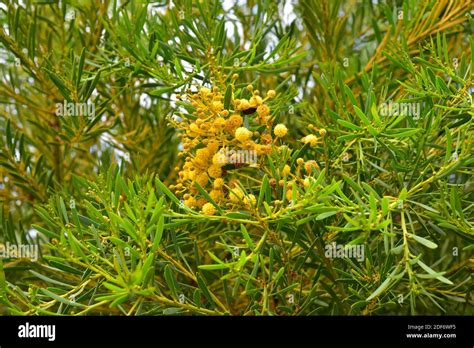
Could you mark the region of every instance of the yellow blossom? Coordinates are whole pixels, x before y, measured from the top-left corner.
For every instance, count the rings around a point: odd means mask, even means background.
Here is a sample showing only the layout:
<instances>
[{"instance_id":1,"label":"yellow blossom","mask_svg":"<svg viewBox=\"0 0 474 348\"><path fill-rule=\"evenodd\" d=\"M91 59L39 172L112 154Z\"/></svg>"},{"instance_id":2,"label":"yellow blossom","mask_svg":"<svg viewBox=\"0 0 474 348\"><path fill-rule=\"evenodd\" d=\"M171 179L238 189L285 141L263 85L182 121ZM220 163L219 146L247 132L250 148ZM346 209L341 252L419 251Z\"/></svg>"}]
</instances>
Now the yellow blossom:
<instances>
[{"instance_id":1,"label":"yellow blossom","mask_svg":"<svg viewBox=\"0 0 474 348\"><path fill-rule=\"evenodd\" d=\"M310 143L309 144L313 147L317 145L318 139L315 135L311 134L302 138L302 142L306 144Z\"/></svg>"},{"instance_id":2,"label":"yellow blossom","mask_svg":"<svg viewBox=\"0 0 474 348\"><path fill-rule=\"evenodd\" d=\"M202 173L197 176L195 181L202 187L205 187L207 185L208 181L208 177L206 173Z\"/></svg>"},{"instance_id":3,"label":"yellow blossom","mask_svg":"<svg viewBox=\"0 0 474 348\"><path fill-rule=\"evenodd\" d=\"M210 154L209 150L205 148L201 148L196 151L196 158L199 158L203 160L208 160L210 158Z\"/></svg>"},{"instance_id":4,"label":"yellow blossom","mask_svg":"<svg viewBox=\"0 0 474 348\"><path fill-rule=\"evenodd\" d=\"M252 132L247 129L248 128L243 127L239 127L235 132L235 138L241 142L245 142L246 141L252 136Z\"/></svg>"},{"instance_id":5,"label":"yellow blossom","mask_svg":"<svg viewBox=\"0 0 474 348\"><path fill-rule=\"evenodd\" d=\"M214 165L223 166L227 163L225 154L221 152L217 152L214 156L213 155L212 162Z\"/></svg>"},{"instance_id":6,"label":"yellow blossom","mask_svg":"<svg viewBox=\"0 0 474 348\"><path fill-rule=\"evenodd\" d=\"M196 206L196 202L197 203L195 198L191 196L188 199L184 200L184 203L187 207L192 208Z\"/></svg>"},{"instance_id":7,"label":"yellow blossom","mask_svg":"<svg viewBox=\"0 0 474 348\"><path fill-rule=\"evenodd\" d=\"M231 123L233 127L238 127L242 125L243 123L243 119L240 115L236 114L234 114L229 118L229 122Z\"/></svg>"},{"instance_id":8,"label":"yellow blossom","mask_svg":"<svg viewBox=\"0 0 474 348\"><path fill-rule=\"evenodd\" d=\"M276 95L276 91L274 90L269 90L267 93L267 97L270 98L274 98Z\"/></svg>"},{"instance_id":9,"label":"yellow blossom","mask_svg":"<svg viewBox=\"0 0 474 348\"><path fill-rule=\"evenodd\" d=\"M217 151L219 144L216 140L212 139L214 140L209 141L207 145L207 148L209 152L213 154Z\"/></svg>"},{"instance_id":10,"label":"yellow blossom","mask_svg":"<svg viewBox=\"0 0 474 348\"><path fill-rule=\"evenodd\" d=\"M202 210L203 214L208 215L210 216L215 214L216 210L213 204L209 203L205 203L202 208Z\"/></svg>"},{"instance_id":11,"label":"yellow blossom","mask_svg":"<svg viewBox=\"0 0 474 348\"><path fill-rule=\"evenodd\" d=\"M262 98L259 96L253 96L249 101L251 107L258 107L261 103L262 105Z\"/></svg>"},{"instance_id":12,"label":"yellow blossom","mask_svg":"<svg viewBox=\"0 0 474 348\"><path fill-rule=\"evenodd\" d=\"M313 169L314 168L319 169L319 167L316 161L314 160L310 160L306 162L304 166L305 170L308 174L312 173Z\"/></svg>"},{"instance_id":13,"label":"yellow blossom","mask_svg":"<svg viewBox=\"0 0 474 348\"><path fill-rule=\"evenodd\" d=\"M283 137L287 134L288 130L286 126L283 124L279 124L275 126L274 131L275 136L279 137L279 138Z\"/></svg>"},{"instance_id":14,"label":"yellow blossom","mask_svg":"<svg viewBox=\"0 0 474 348\"><path fill-rule=\"evenodd\" d=\"M269 107L267 105L263 104L259 106L258 106L256 111L259 116L263 118L269 115L270 111Z\"/></svg>"},{"instance_id":15,"label":"yellow blossom","mask_svg":"<svg viewBox=\"0 0 474 348\"><path fill-rule=\"evenodd\" d=\"M212 107L213 111L218 112L222 111L224 108L224 106L222 102L218 101L214 101L212 104Z\"/></svg>"},{"instance_id":16,"label":"yellow blossom","mask_svg":"<svg viewBox=\"0 0 474 348\"><path fill-rule=\"evenodd\" d=\"M219 117L214 120L214 126L218 128L221 128L225 126L225 122L226 122L224 118L220 117Z\"/></svg>"},{"instance_id":17,"label":"yellow blossom","mask_svg":"<svg viewBox=\"0 0 474 348\"><path fill-rule=\"evenodd\" d=\"M204 198L199 198L201 199L198 199L196 203L197 207L202 208L207 202L208 201Z\"/></svg>"},{"instance_id":18,"label":"yellow blossom","mask_svg":"<svg viewBox=\"0 0 474 348\"><path fill-rule=\"evenodd\" d=\"M308 188L309 187L311 183L310 178L305 178L303 182L304 187Z\"/></svg>"},{"instance_id":19,"label":"yellow blossom","mask_svg":"<svg viewBox=\"0 0 474 348\"><path fill-rule=\"evenodd\" d=\"M222 175L222 170L220 166L218 165L214 164L209 167L208 172L209 176L213 178L220 178Z\"/></svg>"},{"instance_id":20,"label":"yellow blossom","mask_svg":"<svg viewBox=\"0 0 474 348\"><path fill-rule=\"evenodd\" d=\"M200 131L199 126L197 124L193 123L191 124L190 124L189 128L192 132L199 133Z\"/></svg>"},{"instance_id":21,"label":"yellow blossom","mask_svg":"<svg viewBox=\"0 0 474 348\"><path fill-rule=\"evenodd\" d=\"M215 189L219 189L223 187L224 185L224 180L221 178L216 178L214 181L213 186Z\"/></svg>"},{"instance_id":22,"label":"yellow blossom","mask_svg":"<svg viewBox=\"0 0 474 348\"><path fill-rule=\"evenodd\" d=\"M224 194L222 190L218 190L214 189L212 190L211 190L209 194L212 199L216 202L218 203L222 201L224 197Z\"/></svg>"},{"instance_id":23,"label":"yellow blossom","mask_svg":"<svg viewBox=\"0 0 474 348\"><path fill-rule=\"evenodd\" d=\"M200 93L204 96L206 97L207 96L211 93L211 90L209 88L203 87L200 89Z\"/></svg>"},{"instance_id":24,"label":"yellow blossom","mask_svg":"<svg viewBox=\"0 0 474 348\"><path fill-rule=\"evenodd\" d=\"M248 100L246 99L242 99L240 100L239 109L242 110L246 110L250 108L250 104Z\"/></svg>"}]
</instances>

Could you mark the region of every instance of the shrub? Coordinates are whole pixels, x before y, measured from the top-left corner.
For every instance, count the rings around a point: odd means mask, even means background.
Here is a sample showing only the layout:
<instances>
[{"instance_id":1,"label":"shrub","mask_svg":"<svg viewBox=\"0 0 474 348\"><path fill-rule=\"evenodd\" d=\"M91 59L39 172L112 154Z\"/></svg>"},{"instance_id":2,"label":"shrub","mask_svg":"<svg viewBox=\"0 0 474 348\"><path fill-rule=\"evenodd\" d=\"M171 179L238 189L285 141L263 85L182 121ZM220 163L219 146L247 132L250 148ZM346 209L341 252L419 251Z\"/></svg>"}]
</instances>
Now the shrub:
<instances>
[{"instance_id":1,"label":"shrub","mask_svg":"<svg viewBox=\"0 0 474 348\"><path fill-rule=\"evenodd\" d=\"M223 315L472 314L472 272L473 218L472 150L473 82L472 2L443 0L360 2L320 0L276 3L262 0L246 2L174 1L174 7L151 1L75 1L67 2L6 0L1 8L0 158L0 306L3 314Z\"/></svg>"}]
</instances>

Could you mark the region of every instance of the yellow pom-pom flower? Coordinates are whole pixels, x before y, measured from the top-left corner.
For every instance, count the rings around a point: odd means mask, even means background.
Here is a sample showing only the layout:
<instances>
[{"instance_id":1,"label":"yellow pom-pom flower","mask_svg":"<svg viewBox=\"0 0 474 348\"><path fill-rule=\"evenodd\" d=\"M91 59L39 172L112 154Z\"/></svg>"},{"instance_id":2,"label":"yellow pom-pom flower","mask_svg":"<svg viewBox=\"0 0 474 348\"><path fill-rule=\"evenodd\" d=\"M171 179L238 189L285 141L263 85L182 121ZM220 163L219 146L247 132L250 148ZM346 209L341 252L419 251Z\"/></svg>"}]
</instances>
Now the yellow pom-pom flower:
<instances>
[{"instance_id":1,"label":"yellow pom-pom flower","mask_svg":"<svg viewBox=\"0 0 474 348\"><path fill-rule=\"evenodd\" d=\"M251 107L257 107L262 104L263 101L261 97L259 96L253 96L249 101Z\"/></svg>"},{"instance_id":2,"label":"yellow pom-pom flower","mask_svg":"<svg viewBox=\"0 0 474 348\"><path fill-rule=\"evenodd\" d=\"M199 208L203 209L202 208L207 202L208 201L204 198L201 198L197 200L196 204Z\"/></svg>"},{"instance_id":3,"label":"yellow pom-pom flower","mask_svg":"<svg viewBox=\"0 0 474 348\"><path fill-rule=\"evenodd\" d=\"M224 153L220 152L219 152L215 154L212 159L212 162L214 165L223 166L227 163L226 156Z\"/></svg>"},{"instance_id":4,"label":"yellow pom-pom flower","mask_svg":"<svg viewBox=\"0 0 474 348\"><path fill-rule=\"evenodd\" d=\"M214 126L220 128L224 127L225 123L225 119L221 117L219 117L214 120Z\"/></svg>"},{"instance_id":5,"label":"yellow pom-pom flower","mask_svg":"<svg viewBox=\"0 0 474 348\"><path fill-rule=\"evenodd\" d=\"M191 208L195 207L197 203L195 198L191 196L188 199L184 200L184 204L188 207Z\"/></svg>"},{"instance_id":6,"label":"yellow pom-pom flower","mask_svg":"<svg viewBox=\"0 0 474 348\"><path fill-rule=\"evenodd\" d=\"M222 178L218 178L214 180L213 186L215 189L219 189L223 187L224 185L224 180Z\"/></svg>"},{"instance_id":7,"label":"yellow pom-pom flower","mask_svg":"<svg viewBox=\"0 0 474 348\"><path fill-rule=\"evenodd\" d=\"M236 114L233 114L229 119L229 121L233 127L238 127L242 125L243 123L243 119L240 115Z\"/></svg>"},{"instance_id":8,"label":"yellow pom-pom flower","mask_svg":"<svg viewBox=\"0 0 474 348\"><path fill-rule=\"evenodd\" d=\"M245 141L249 140L252 135L252 132L246 128L244 127L240 127L236 129L235 134L235 138L241 142L245 142Z\"/></svg>"},{"instance_id":9,"label":"yellow pom-pom flower","mask_svg":"<svg viewBox=\"0 0 474 348\"><path fill-rule=\"evenodd\" d=\"M239 109L242 110L246 110L250 108L251 107L249 101L246 99L242 99L240 100Z\"/></svg>"},{"instance_id":10,"label":"yellow pom-pom flower","mask_svg":"<svg viewBox=\"0 0 474 348\"><path fill-rule=\"evenodd\" d=\"M207 161L209 159L210 155L210 154L209 150L205 148L201 148L196 151L196 158L198 158L204 161Z\"/></svg>"},{"instance_id":11,"label":"yellow pom-pom flower","mask_svg":"<svg viewBox=\"0 0 474 348\"><path fill-rule=\"evenodd\" d=\"M311 134L302 138L302 142L306 144L308 144L309 143L312 147L316 146L318 142L318 138L315 135Z\"/></svg>"},{"instance_id":12,"label":"yellow pom-pom flower","mask_svg":"<svg viewBox=\"0 0 474 348\"><path fill-rule=\"evenodd\" d=\"M207 148L210 153L214 154L217 150L219 146L219 144L216 140L213 140L209 141L206 148Z\"/></svg>"},{"instance_id":13,"label":"yellow pom-pom flower","mask_svg":"<svg viewBox=\"0 0 474 348\"><path fill-rule=\"evenodd\" d=\"M202 87L200 90L200 92L204 97L208 96L211 92L211 90L210 89L206 87Z\"/></svg>"},{"instance_id":14,"label":"yellow pom-pom flower","mask_svg":"<svg viewBox=\"0 0 474 348\"><path fill-rule=\"evenodd\" d=\"M224 199L224 195L223 191L219 190L216 190L214 189L209 192L209 196L216 202L218 203L222 201Z\"/></svg>"},{"instance_id":15,"label":"yellow pom-pom flower","mask_svg":"<svg viewBox=\"0 0 474 348\"><path fill-rule=\"evenodd\" d=\"M270 110L268 106L264 104L259 106L258 106L256 111L259 116L264 118L270 114Z\"/></svg>"},{"instance_id":16,"label":"yellow pom-pom flower","mask_svg":"<svg viewBox=\"0 0 474 348\"><path fill-rule=\"evenodd\" d=\"M212 101L211 107L213 111L218 112L222 111L224 108L224 106L222 102L218 101L214 101L213 103Z\"/></svg>"},{"instance_id":17,"label":"yellow pom-pom flower","mask_svg":"<svg viewBox=\"0 0 474 348\"><path fill-rule=\"evenodd\" d=\"M213 204L209 203L207 203L203 205L202 210L203 214L211 216L215 214L216 210Z\"/></svg>"},{"instance_id":18,"label":"yellow pom-pom flower","mask_svg":"<svg viewBox=\"0 0 474 348\"><path fill-rule=\"evenodd\" d=\"M287 134L288 130L286 126L283 124L279 124L275 126L274 131L275 136L279 137L279 138L283 137Z\"/></svg>"},{"instance_id":19,"label":"yellow pom-pom flower","mask_svg":"<svg viewBox=\"0 0 474 348\"><path fill-rule=\"evenodd\" d=\"M208 173L210 177L215 178L220 178L222 175L222 170L220 166L216 164L212 164L208 169Z\"/></svg>"},{"instance_id":20,"label":"yellow pom-pom flower","mask_svg":"<svg viewBox=\"0 0 474 348\"><path fill-rule=\"evenodd\" d=\"M193 123L191 124L190 124L189 128L191 132L198 133L200 132L200 130L197 124Z\"/></svg>"},{"instance_id":21,"label":"yellow pom-pom flower","mask_svg":"<svg viewBox=\"0 0 474 348\"><path fill-rule=\"evenodd\" d=\"M208 181L208 177L206 173L205 172L200 174L196 177L196 181L201 187L205 187L207 185Z\"/></svg>"},{"instance_id":22,"label":"yellow pom-pom flower","mask_svg":"<svg viewBox=\"0 0 474 348\"><path fill-rule=\"evenodd\" d=\"M319 170L319 167L316 161L314 160L308 160L304 165L305 170L308 174L312 173L313 169L314 168Z\"/></svg>"}]
</instances>

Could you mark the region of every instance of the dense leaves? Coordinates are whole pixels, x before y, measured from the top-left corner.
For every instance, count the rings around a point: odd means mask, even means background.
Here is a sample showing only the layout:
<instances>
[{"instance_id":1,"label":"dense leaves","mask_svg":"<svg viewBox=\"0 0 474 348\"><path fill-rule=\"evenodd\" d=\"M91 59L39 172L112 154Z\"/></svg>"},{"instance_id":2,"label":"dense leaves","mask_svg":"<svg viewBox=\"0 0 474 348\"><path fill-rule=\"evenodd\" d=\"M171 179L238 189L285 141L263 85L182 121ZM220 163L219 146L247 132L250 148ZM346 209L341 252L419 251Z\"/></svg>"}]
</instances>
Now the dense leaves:
<instances>
[{"instance_id":1,"label":"dense leaves","mask_svg":"<svg viewBox=\"0 0 474 348\"><path fill-rule=\"evenodd\" d=\"M164 1L5 1L0 5L0 247L0 278L0 308L2 314L231 315L446 314L473 314L472 284L473 222L472 141L474 40L471 0L338 1L328 0L281 1L175 1L172 7ZM240 185L249 204L228 204L217 201L199 184L189 189L210 204L205 211L186 204L176 187L183 164L183 135L198 117L189 97L204 88L219 90L223 108L239 112L244 127L250 127L256 139L263 138L265 128L273 137L271 151L259 154L258 167L225 167L222 175L239 174ZM268 102L269 112L265 125L255 125L253 108L232 109L236 98L258 97L251 89L276 93ZM38 246L38 260L7 248L13 245Z\"/></svg>"}]
</instances>

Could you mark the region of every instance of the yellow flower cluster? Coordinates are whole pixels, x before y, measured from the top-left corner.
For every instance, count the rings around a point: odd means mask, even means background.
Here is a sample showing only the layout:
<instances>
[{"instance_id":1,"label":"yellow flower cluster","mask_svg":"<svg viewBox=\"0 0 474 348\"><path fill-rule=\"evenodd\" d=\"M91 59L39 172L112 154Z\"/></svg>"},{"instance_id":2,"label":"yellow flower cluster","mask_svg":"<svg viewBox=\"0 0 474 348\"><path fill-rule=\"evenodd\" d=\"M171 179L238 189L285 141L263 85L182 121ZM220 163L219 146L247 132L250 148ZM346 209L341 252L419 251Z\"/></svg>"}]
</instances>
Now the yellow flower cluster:
<instances>
[{"instance_id":1,"label":"yellow flower cluster","mask_svg":"<svg viewBox=\"0 0 474 348\"><path fill-rule=\"evenodd\" d=\"M184 204L191 208L198 208L206 215L214 215L217 210L200 192L195 183L199 184L217 204L233 204L250 209L256 202L255 196L244 192L237 177L240 168L249 166L258 167L256 160L265 155L272 153L274 140L271 132L270 109L266 101L276 96L276 92L272 90L268 91L264 99L258 90L254 90L252 85L247 86L245 93L252 95L247 99L243 98L235 98L234 84L231 83L232 95L226 107L224 99L225 92L216 87L211 88L201 87L197 93L188 92L185 96L178 95L178 99L188 101L193 109L192 115L176 120L172 120L173 125L182 131L179 135L182 143L182 149L179 154L183 161L182 166L178 167L178 178L176 184L169 187L184 200ZM287 128L281 124L275 127L274 131L275 137L283 137L287 132ZM252 158L253 163L249 163L248 158Z\"/></svg>"},{"instance_id":2,"label":"yellow flower cluster","mask_svg":"<svg viewBox=\"0 0 474 348\"><path fill-rule=\"evenodd\" d=\"M269 90L264 98L250 85L236 92L234 82L237 77L233 76L231 85L223 89L202 87L195 93L190 92L177 98L188 103L191 107L191 114L182 114L179 120L172 120L173 125L179 129L182 146L179 155L182 160L181 165L177 167L178 177L175 185L169 187L182 199L187 207L201 210L202 214L210 216L215 215L217 211L215 204L221 207L254 210L258 200L249 188L248 180L257 177L251 170L260 169L268 175L275 199L271 202L274 207L281 207L284 200L295 203L302 189L311 185L312 176L320 169L316 161L298 158L293 170L287 162L290 158L283 154L289 150L287 146L281 142L288 132L288 127L281 123L274 126L268 100L276 96L276 91ZM326 130L321 129L318 136L311 134L305 136L301 141L314 147L324 138ZM269 160L273 161L273 166L265 166L267 154ZM246 94L248 98L236 98L237 94L241 96ZM277 185L285 190L278 190ZM279 158L287 158L280 162ZM317 131L314 126L310 129Z\"/></svg>"},{"instance_id":3,"label":"yellow flower cluster","mask_svg":"<svg viewBox=\"0 0 474 348\"><path fill-rule=\"evenodd\" d=\"M308 128L313 130L317 130L319 134L321 138L321 139L317 137L316 135L312 134L307 135L300 140L305 144L310 144L311 147L315 147L318 143L320 143L322 138L324 138L326 136L327 132L326 130L322 128L318 130L316 128L315 126L310 124L308 127Z\"/></svg>"}]
</instances>

